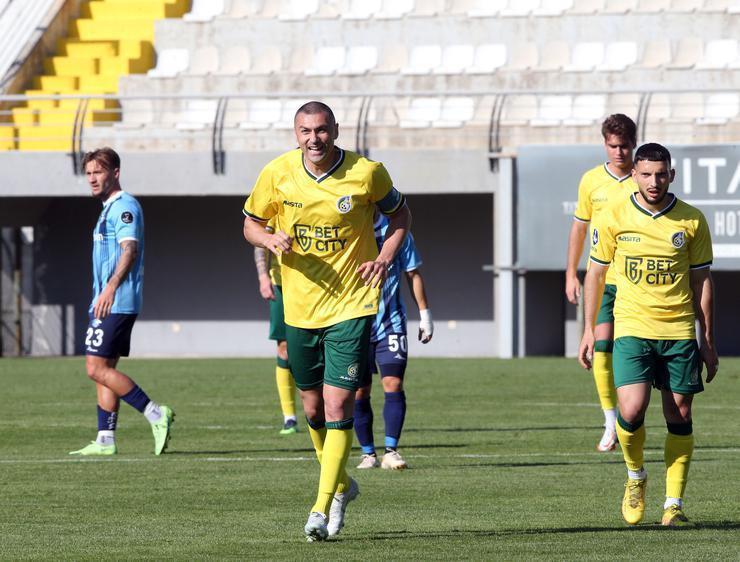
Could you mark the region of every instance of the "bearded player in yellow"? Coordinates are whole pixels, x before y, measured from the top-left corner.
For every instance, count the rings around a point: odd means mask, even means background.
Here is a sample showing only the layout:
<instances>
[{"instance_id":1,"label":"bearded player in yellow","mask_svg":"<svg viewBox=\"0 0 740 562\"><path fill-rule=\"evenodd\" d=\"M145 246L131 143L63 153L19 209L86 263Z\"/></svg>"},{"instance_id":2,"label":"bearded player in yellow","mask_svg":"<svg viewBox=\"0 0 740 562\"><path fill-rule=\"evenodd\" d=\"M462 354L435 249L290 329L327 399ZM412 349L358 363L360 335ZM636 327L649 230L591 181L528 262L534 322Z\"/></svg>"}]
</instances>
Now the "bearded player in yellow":
<instances>
[{"instance_id":1,"label":"bearded player in yellow","mask_svg":"<svg viewBox=\"0 0 740 562\"><path fill-rule=\"evenodd\" d=\"M644 517L647 476L643 453L646 436L644 420L652 385L659 389L668 432L665 440L666 494L662 522L666 527L684 525L689 522L683 510L683 497L693 450L692 409L693 395L704 390L701 378L702 362L706 367L706 380L710 383L719 368L713 332L713 284L709 268L713 260L710 231L702 212L667 192L674 175L669 151L659 144L649 143L637 149L632 175L639 189L627 200L612 207L600 216L593 229L590 268L586 275L584 290L585 328L579 352L579 361L584 368L591 368L595 343L595 323L607 269L616 271L617 293L615 308L614 377L619 403L617 430L628 473L622 504L622 515L627 523L637 525ZM699 345L696 340L695 319L700 325Z\"/></svg>"},{"instance_id":2,"label":"bearded player in yellow","mask_svg":"<svg viewBox=\"0 0 740 562\"><path fill-rule=\"evenodd\" d=\"M608 161L591 169L583 175L578 190L578 201L568 241L566 276L566 298L573 304L578 304L581 292L581 287L577 272L589 223L598 219L601 213L610 205L627 198L637 189L631 177L633 161L632 154L636 144L636 124L624 114L613 114L606 118L601 129ZM613 311L616 288L614 271L608 270L606 280L606 286L596 322L595 334L596 339L593 363L593 375L604 416L604 432L596 448L600 453L615 450L617 442L616 429L616 392L613 379L612 358L614 320Z\"/></svg>"},{"instance_id":3,"label":"bearded player in yellow","mask_svg":"<svg viewBox=\"0 0 740 562\"><path fill-rule=\"evenodd\" d=\"M334 145L339 130L332 111L326 104L314 101L303 105L296 113L294 127L299 148L283 154L265 166L245 204L244 237L253 245L263 247L281 257L281 265L287 342L292 372L302 400L311 438L321 466L318 494L303 531L309 541L323 540L338 533L343 526L346 507L359 493L358 485L345 471L353 437L353 413L355 392L367 366L371 325L377 313L380 288L410 226L411 217L403 196L394 187L383 165ZM375 241L373 215L376 207L389 217L390 222L384 242L379 252ZM264 226L275 216L280 230L270 234Z\"/></svg>"}]
</instances>

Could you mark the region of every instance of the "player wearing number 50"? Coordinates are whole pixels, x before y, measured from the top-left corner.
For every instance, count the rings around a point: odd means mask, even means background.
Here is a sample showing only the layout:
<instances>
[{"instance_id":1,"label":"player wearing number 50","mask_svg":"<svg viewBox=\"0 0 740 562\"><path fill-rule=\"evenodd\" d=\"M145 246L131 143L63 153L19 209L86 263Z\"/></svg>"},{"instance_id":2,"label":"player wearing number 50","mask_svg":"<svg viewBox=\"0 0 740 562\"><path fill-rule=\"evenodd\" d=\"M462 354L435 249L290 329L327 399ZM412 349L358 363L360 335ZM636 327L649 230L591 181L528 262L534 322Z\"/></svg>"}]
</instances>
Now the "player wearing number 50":
<instances>
[{"instance_id":1,"label":"player wearing number 50","mask_svg":"<svg viewBox=\"0 0 740 562\"><path fill-rule=\"evenodd\" d=\"M85 337L87 374L97 385L98 438L82 449L69 453L75 455L112 455L117 453L115 436L120 398L144 414L150 423L155 442L154 451L157 456L167 448L174 413L169 407L152 402L143 390L129 377L117 369L119 358L129 354L131 332L142 304L144 243L144 219L142 209L135 198L122 190L119 182L120 172L120 157L111 148L102 148L85 154L82 165L93 196L102 202L103 208L93 231L93 296L89 311L89 323Z\"/></svg>"},{"instance_id":2,"label":"player wearing number 50","mask_svg":"<svg viewBox=\"0 0 740 562\"><path fill-rule=\"evenodd\" d=\"M346 505L358 495L358 485L345 471L353 436L354 394L366 368L371 324L377 312L380 288L410 226L411 217L403 197L394 187L383 165L334 145L339 131L332 110L322 102L309 102L296 111L294 129L299 148L283 154L265 166L245 204L244 236L252 245L264 247L281 258L286 336L292 373L301 396L311 438L321 465L318 495L303 529L309 541L322 540L339 532L343 525ZM376 207L391 218L384 244L378 253L373 227L373 217ZM278 218L276 232L270 233L265 227L272 217Z\"/></svg>"},{"instance_id":3,"label":"player wearing number 50","mask_svg":"<svg viewBox=\"0 0 740 562\"><path fill-rule=\"evenodd\" d=\"M632 175L639 189L629 200L616 204L600 216L593 228L590 270L586 274L584 299L585 327L578 358L585 368L591 368L594 349L594 325L608 267L616 272L617 294L614 308L615 334L613 362L619 409L617 432L628 471L628 478L622 503L622 514L627 523L636 524L643 520L647 477L643 452L646 435L644 420L652 385L659 389L668 432L665 441L666 493L662 524L668 526L683 525L689 522L683 511L683 497L693 450L692 409L693 395L704 390L701 378L702 363L706 366L708 383L719 369L713 331L713 285L709 269L713 258L709 229L703 213L667 192L674 177L669 150L659 144L649 143L637 149ZM699 345L696 340L695 319L700 324Z\"/></svg>"},{"instance_id":4,"label":"player wearing number 50","mask_svg":"<svg viewBox=\"0 0 740 562\"><path fill-rule=\"evenodd\" d=\"M431 340L433 333L433 323L427 300L423 278L420 271L422 261L416 249L413 236L409 233L389 270L388 278L383 286L378 313L372 327L368 369L355 397L355 429L362 452L361 462L356 468L365 469L380 467L387 469L407 469L407 463L397 450L406 413L406 396L403 385L408 358L408 348L405 307L401 294L401 278L406 277L413 297L419 309L421 319L418 337L425 345ZM385 451L382 462L378 461L373 438L373 424L374 418L371 402L372 374L379 371L384 392ZM375 234L378 245L382 244L389 221L380 213L375 223Z\"/></svg>"}]
</instances>

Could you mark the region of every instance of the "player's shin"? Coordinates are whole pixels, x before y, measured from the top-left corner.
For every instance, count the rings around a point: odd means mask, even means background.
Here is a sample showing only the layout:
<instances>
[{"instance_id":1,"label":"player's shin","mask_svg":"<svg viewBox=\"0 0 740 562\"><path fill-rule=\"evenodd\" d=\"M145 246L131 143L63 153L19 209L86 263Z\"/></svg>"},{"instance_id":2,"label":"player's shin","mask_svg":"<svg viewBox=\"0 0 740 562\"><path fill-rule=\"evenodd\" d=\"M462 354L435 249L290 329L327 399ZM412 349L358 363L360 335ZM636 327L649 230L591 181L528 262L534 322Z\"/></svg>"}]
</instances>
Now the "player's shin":
<instances>
[{"instance_id":1,"label":"player's shin","mask_svg":"<svg viewBox=\"0 0 740 562\"><path fill-rule=\"evenodd\" d=\"M325 423L323 420L319 422L313 421L307 418L307 424L309 429L309 433L320 465L322 462L323 453L327 431Z\"/></svg>"},{"instance_id":2,"label":"player's shin","mask_svg":"<svg viewBox=\"0 0 740 562\"><path fill-rule=\"evenodd\" d=\"M354 428L363 454L374 454L375 450L373 432L373 428L374 416L370 399L369 397L355 400L354 415Z\"/></svg>"},{"instance_id":3,"label":"player's shin","mask_svg":"<svg viewBox=\"0 0 740 562\"><path fill-rule=\"evenodd\" d=\"M276 380L281 407L285 422L289 419L296 419L295 394L296 389L293 377L289 368L287 361L278 357L276 369Z\"/></svg>"},{"instance_id":4,"label":"player's shin","mask_svg":"<svg viewBox=\"0 0 740 562\"><path fill-rule=\"evenodd\" d=\"M685 489L694 446L694 440L692 430L692 422L677 424L667 423L668 431L665 442L664 456L666 467L666 497L673 500L682 500Z\"/></svg>"},{"instance_id":5,"label":"player's shin","mask_svg":"<svg viewBox=\"0 0 740 562\"><path fill-rule=\"evenodd\" d=\"M385 444L386 448L395 450L398 446L405 418L406 410L406 398L404 390L399 392L386 392L385 395L384 412L383 412L385 424Z\"/></svg>"},{"instance_id":6,"label":"player's shin","mask_svg":"<svg viewBox=\"0 0 740 562\"><path fill-rule=\"evenodd\" d=\"M343 492L349 485L349 478L345 470L352 444L353 436L353 417L338 422L326 422L326 435L321 463L321 470L317 500L311 511L328 514L335 492Z\"/></svg>"},{"instance_id":7,"label":"player's shin","mask_svg":"<svg viewBox=\"0 0 740 562\"><path fill-rule=\"evenodd\" d=\"M616 430L622 450L625 462L630 473L630 478L639 479L639 474L644 473L644 446L646 435L644 423L644 418L631 423L626 421L619 415L617 419Z\"/></svg>"},{"instance_id":8,"label":"player's shin","mask_svg":"<svg viewBox=\"0 0 740 562\"><path fill-rule=\"evenodd\" d=\"M608 411L615 411L617 404L617 399L616 390L614 386L614 381L612 365L612 349L613 343L610 341L600 340L595 342L593 358L593 375L600 403L606 417Z\"/></svg>"}]
</instances>

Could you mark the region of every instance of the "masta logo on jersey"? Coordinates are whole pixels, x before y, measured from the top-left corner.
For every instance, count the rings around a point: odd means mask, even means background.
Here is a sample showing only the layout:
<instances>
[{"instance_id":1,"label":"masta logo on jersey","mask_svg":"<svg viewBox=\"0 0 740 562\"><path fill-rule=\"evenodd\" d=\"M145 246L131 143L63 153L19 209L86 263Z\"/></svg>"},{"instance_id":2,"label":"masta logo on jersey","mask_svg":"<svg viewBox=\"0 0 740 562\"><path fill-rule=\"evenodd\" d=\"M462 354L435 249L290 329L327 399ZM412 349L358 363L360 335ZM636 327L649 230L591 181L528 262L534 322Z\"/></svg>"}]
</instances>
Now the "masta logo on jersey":
<instances>
[{"instance_id":1,"label":"masta logo on jersey","mask_svg":"<svg viewBox=\"0 0 740 562\"><path fill-rule=\"evenodd\" d=\"M349 212L352 208L352 197L348 195L342 197L338 199L336 205L337 209L340 213L345 214Z\"/></svg>"},{"instance_id":2,"label":"masta logo on jersey","mask_svg":"<svg viewBox=\"0 0 740 562\"><path fill-rule=\"evenodd\" d=\"M599 238L598 230L595 228L593 229L592 238L592 245L595 246L598 244Z\"/></svg>"},{"instance_id":3,"label":"masta logo on jersey","mask_svg":"<svg viewBox=\"0 0 740 562\"><path fill-rule=\"evenodd\" d=\"M672 245L676 248L682 248L685 243L685 233L682 231L673 234L671 239Z\"/></svg>"},{"instance_id":4,"label":"masta logo on jersey","mask_svg":"<svg viewBox=\"0 0 740 562\"><path fill-rule=\"evenodd\" d=\"M124 211L121 215L121 221L126 224L129 224L133 222L134 218L132 213L128 211Z\"/></svg>"}]
</instances>

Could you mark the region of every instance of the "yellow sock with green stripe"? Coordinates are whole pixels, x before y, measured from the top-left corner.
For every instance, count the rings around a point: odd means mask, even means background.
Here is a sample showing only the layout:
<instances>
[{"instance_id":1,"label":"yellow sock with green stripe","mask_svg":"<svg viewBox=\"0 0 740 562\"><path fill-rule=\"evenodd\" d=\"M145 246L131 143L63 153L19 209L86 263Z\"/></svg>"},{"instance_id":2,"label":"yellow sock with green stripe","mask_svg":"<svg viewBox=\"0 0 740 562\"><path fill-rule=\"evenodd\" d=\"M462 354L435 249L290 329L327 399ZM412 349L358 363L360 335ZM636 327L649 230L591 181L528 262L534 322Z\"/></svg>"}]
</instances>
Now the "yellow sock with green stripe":
<instances>
[{"instance_id":1,"label":"yellow sock with green stripe","mask_svg":"<svg viewBox=\"0 0 740 562\"><path fill-rule=\"evenodd\" d=\"M309 429L309 433L319 462L321 465L323 454L324 446L327 435L327 429L324 423L317 424L307 419L307 424ZM346 470L343 468L336 491L338 493L342 493L349 488L350 480Z\"/></svg>"},{"instance_id":2,"label":"yellow sock with green stripe","mask_svg":"<svg viewBox=\"0 0 740 562\"><path fill-rule=\"evenodd\" d=\"M692 428L692 422L681 424L667 424L668 430L665 442L664 456L666 468L666 498L682 499L685 490L694 444Z\"/></svg>"},{"instance_id":3,"label":"yellow sock with green stripe","mask_svg":"<svg viewBox=\"0 0 740 562\"><path fill-rule=\"evenodd\" d=\"M354 434L352 417L338 422L326 422L326 437L323 444L323 449L321 457L321 471L317 499L311 511L328 514L335 492L342 492L349 486L349 478L345 470L346 465L350 452Z\"/></svg>"},{"instance_id":4,"label":"yellow sock with green stripe","mask_svg":"<svg viewBox=\"0 0 740 562\"><path fill-rule=\"evenodd\" d=\"M642 470L644 463L644 445L646 437L646 433L644 423L644 418L633 423L627 422L618 414L616 426L617 435L621 446L625 462L629 471L638 472Z\"/></svg>"},{"instance_id":5,"label":"yellow sock with green stripe","mask_svg":"<svg viewBox=\"0 0 740 562\"><path fill-rule=\"evenodd\" d=\"M601 406L604 411L613 410L617 407L617 398L613 375L612 360L612 356L613 342L606 340L599 340L595 342L592 365L593 374L595 383Z\"/></svg>"},{"instance_id":6,"label":"yellow sock with green stripe","mask_svg":"<svg viewBox=\"0 0 740 562\"><path fill-rule=\"evenodd\" d=\"M290 419L296 419L295 396L295 383L287 362L287 361L278 358L278 363L276 367L276 379L281 408L285 420Z\"/></svg>"}]
</instances>

